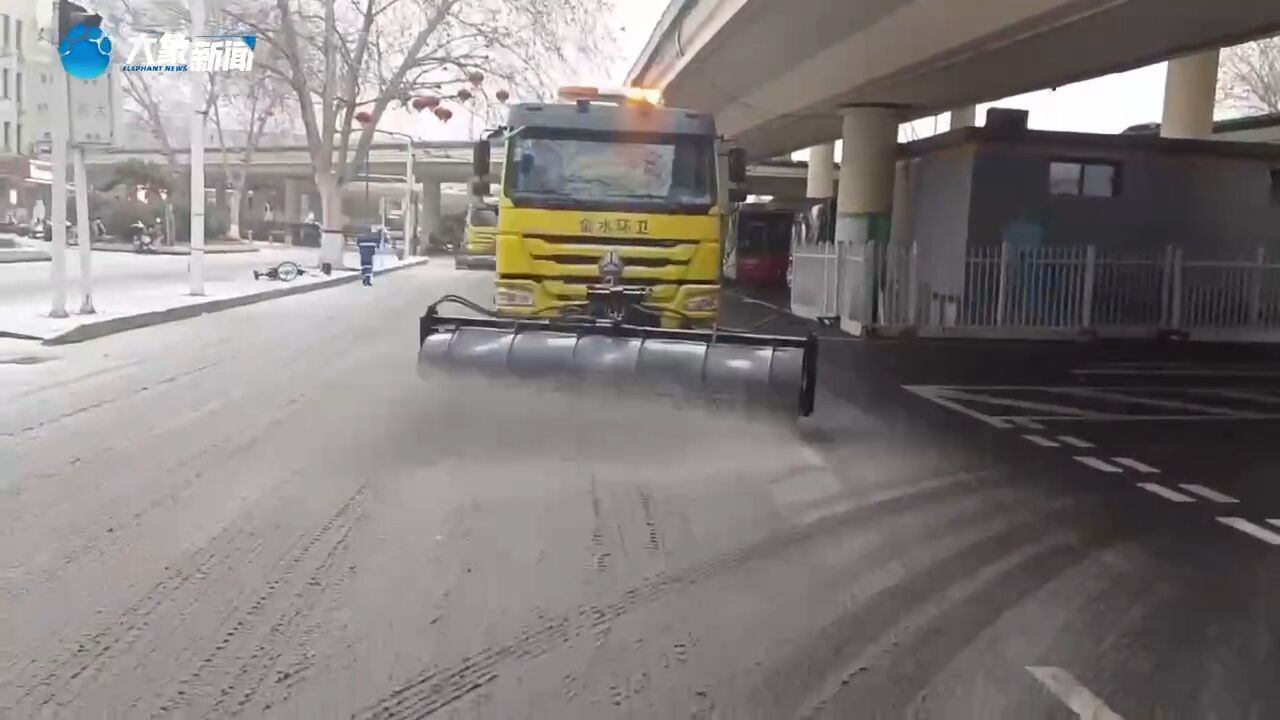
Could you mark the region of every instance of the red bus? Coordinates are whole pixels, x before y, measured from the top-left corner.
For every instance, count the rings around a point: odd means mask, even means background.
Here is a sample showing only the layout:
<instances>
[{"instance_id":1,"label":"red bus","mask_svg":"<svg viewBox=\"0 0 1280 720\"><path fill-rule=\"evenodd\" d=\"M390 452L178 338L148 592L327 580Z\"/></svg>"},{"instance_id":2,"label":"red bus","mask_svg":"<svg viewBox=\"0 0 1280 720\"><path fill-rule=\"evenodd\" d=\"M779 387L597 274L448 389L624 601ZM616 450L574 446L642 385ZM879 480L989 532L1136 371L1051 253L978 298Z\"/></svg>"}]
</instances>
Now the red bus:
<instances>
[{"instance_id":1,"label":"red bus","mask_svg":"<svg viewBox=\"0 0 1280 720\"><path fill-rule=\"evenodd\" d=\"M766 289L783 289L787 287L787 276L795 215L794 211L763 204L744 204L736 212L729 243L726 243L724 273L727 280L743 287Z\"/></svg>"}]
</instances>

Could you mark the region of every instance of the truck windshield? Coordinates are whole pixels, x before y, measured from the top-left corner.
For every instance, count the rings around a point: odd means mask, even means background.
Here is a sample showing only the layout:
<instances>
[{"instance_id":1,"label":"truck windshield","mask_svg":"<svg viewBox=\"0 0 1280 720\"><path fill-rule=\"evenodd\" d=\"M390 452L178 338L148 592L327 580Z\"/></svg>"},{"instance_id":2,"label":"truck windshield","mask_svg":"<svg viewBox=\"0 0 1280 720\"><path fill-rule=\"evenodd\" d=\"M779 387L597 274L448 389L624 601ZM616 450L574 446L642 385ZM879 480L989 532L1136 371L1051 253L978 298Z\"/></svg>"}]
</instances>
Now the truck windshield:
<instances>
[{"instance_id":1,"label":"truck windshield","mask_svg":"<svg viewBox=\"0 0 1280 720\"><path fill-rule=\"evenodd\" d=\"M473 208L470 212L470 223L472 227L496 227L498 223L498 219L496 211L488 208Z\"/></svg>"},{"instance_id":2,"label":"truck windshield","mask_svg":"<svg viewBox=\"0 0 1280 720\"><path fill-rule=\"evenodd\" d=\"M511 171L507 173L507 190L514 203L526 205L624 207L629 206L646 209L657 206L705 212L714 205L714 148L710 138L673 137L640 141L613 137L588 138L542 137L519 137L513 140Z\"/></svg>"}]
</instances>

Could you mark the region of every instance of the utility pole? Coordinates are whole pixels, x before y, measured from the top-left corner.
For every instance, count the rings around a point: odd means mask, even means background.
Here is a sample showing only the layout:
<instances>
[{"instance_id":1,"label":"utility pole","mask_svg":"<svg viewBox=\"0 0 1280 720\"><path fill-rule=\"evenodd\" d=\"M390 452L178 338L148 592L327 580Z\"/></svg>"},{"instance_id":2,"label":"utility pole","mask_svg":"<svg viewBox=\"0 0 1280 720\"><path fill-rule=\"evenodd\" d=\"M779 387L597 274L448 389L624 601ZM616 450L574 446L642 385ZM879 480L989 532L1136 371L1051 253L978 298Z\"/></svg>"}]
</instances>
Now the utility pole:
<instances>
[{"instance_id":1,"label":"utility pole","mask_svg":"<svg viewBox=\"0 0 1280 720\"><path fill-rule=\"evenodd\" d=\"M190 260L189 264L190 284L190 294L194 296L204 296L205 227L204 157L205 77L203 72L191 70L191 109L189 133L191 142L190 158L191 163L190 218ZM205 22L204 0L190 0L190 9L192 20L191 31L193 43L203 34Z\"/></svg>"},{"instance_id":2,"label":"utility pole","mask_svg":"<svg viewBox=\"0 0 1280 720\"><path fill-rule=\"evenodd\" d=\"M85 150L83 146L74 146L72 150L73 156L73 167L77 220L77 234L79 249L82 294L80 310L80 314L92 314L96 312L93 304L91 267L92 261L92 233L90 228L88 194L89 190L85 165Z\"/></svg>"},{"instance_id":3,"label":"utility pole","mask_svg":"<svg viewBox=\"0 0 1280 720\"><path fill-rule=\"evenodd\" d=\"M67 274L66 242L67 158L67 148L70 133L69 122L70 107L68 95L69 85L67 72L60 66L53 71L54 89L53 125L51 130L52 144L51 216L50 220L51 244L51 264L50 268L52 293L50 318L66 318ZM53 25L55 29L54 46L55 53L64 35L70 28L64 27L62 2L54 2Z\"/></svg>"},{"instance_id":4,"label":"utility pole","mask_svg":"<svg viewBox=\"0 0 1280 720\"><path fill-rule=\"evenodd\" d=\"M408 260L413 253L412 240L412 230L411 219L413 215L413 202L414 168L415 163L413 142L412 138L408 138L407 144L405 195L404 209L402 214L404 246L404 259Z\"/></svg>"},{"instance_id":5,"label":"utility pole","mask_svg":"<svg viewBox=\"0 0 1280 720\"><path fill-rule=\"evenodd\" d=\"M70 85L69 68L75 70L77 78L90 79L108 69L105 64L95 71L91 65L87 77L83 72L86 68L62 64L53 72L54 96L52 139L51 223L52 247L51 280L53 295L50 317L67 318L66 306L67 284L66 272L67 208L67 153L72 141ZM80 313L93 313L91 266L92 241L88 217L88 185L84 165L84 151L81 138L73 150L77 209L77 223L83 294ZM102 17L69 0L56 0L53 4L54 50L60 56L60 47L74 27L87 27L96 30L100 29ZM108 93L111 86L108 78Z\"/></svg>"}]
</instances>

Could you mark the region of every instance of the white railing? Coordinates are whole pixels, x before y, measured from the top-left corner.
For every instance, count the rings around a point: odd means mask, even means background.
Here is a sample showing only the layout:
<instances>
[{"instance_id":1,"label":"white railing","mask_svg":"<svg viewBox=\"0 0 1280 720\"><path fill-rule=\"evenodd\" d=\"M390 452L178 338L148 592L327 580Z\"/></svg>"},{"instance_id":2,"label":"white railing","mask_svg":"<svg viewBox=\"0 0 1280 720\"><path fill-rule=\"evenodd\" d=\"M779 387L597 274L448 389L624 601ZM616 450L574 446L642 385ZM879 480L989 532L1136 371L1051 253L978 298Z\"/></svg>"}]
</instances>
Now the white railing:
<instances>
[{"instance_id":1,"label":"white railing","mask_svg":"<svg viewBox=\"0 0 1280 720\"><path fill-rule=\"evenodd\" d=\"M792 255L791 308L798 315L810 318L832 318L840 315L840 278L849 274L846 268L842 273L842 251L845 246L828 243L796 246Z\"/></svg>"},{"instance_id":2,"label":"white railing","mask_svg":"<svg viewBox=\"0 0 1280 720\"><path fill-rule=\"evenodd\" d=\"M1099 251L1092 246L1017 248L1010 245L970 247L951 285L963 289L959 294L938 293L920 280L921 257L915 246L869 243L864 246L833 244L798 247L793 259L792 308L799 316L839 319L842 328L859 334L868 327L887 333L909 329L923 333L1034 337L1086 333L1116 336L1150 336L1170 332L1185 332L1193 339L1280 340L1280 261L1269 260L1261 248L1250 260L1185 259L1183 250L1171 247L1155 255L1126 255ZM953 269L938 267L935 260L931 272L947 274Z\"/></svg>"}]
</instances>

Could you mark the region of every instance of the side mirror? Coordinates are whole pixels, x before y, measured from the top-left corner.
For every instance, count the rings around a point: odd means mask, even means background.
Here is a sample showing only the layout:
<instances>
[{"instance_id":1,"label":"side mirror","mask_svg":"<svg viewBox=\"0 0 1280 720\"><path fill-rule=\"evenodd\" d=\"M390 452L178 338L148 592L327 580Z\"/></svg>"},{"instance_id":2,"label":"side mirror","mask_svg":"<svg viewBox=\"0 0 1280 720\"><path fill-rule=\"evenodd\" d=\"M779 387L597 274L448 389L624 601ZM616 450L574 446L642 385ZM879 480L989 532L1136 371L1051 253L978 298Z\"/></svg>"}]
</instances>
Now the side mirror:
<instances>
[{"instance_id":1,"label":"side mirror","mask_svg":"<svg viewBox=\"0 0 1280 720\"><path fill-rule=\"evenodd\" d=\"M486 177L490 174L491 158L491 147L488 140L480 140L475 143L473 147L473 172L476 177L481 178Z\"/></svg>"},{"instance_id":2,"label":"side mirror","mask_svg":"<svg viewBox=\"0 0 1280 720\"><path fill-rule=\"evenodd\" d=\"M471 183L471 194L482 198L490 194L491 190L491 185L488 181L478 180Z\"/></svg>"},{"instance_id":3,"label":"side mirror","mask_svg":"<svg viewBox=\"0 0 1280 720\"><path fill-rule=\"evenodd\" d=\"M729 189L728 197L730 202L737 203L741 203L746 201L748 196L747 192L743 188L733 187Z\"/></svg>"},{"instance_id":4,"label":"side mirror","mask_svg":"<svg viewBox=\"0 0 1280 720\"><path fill-rule=\"evenodd\" d=\"M732 148L728 154L728 171L730 183L741 183L746 181L747 169L746 152L741 148Z\"/></svg>"}]
</instances>

